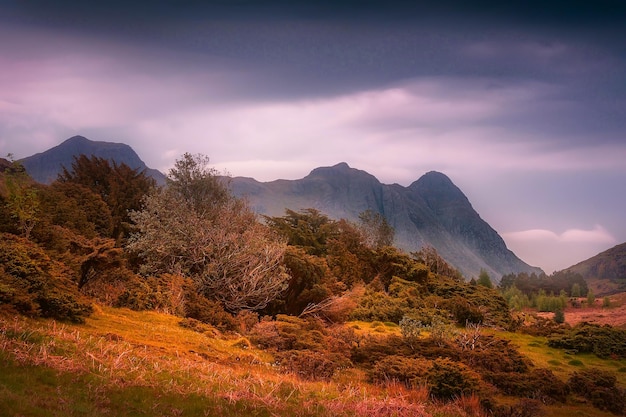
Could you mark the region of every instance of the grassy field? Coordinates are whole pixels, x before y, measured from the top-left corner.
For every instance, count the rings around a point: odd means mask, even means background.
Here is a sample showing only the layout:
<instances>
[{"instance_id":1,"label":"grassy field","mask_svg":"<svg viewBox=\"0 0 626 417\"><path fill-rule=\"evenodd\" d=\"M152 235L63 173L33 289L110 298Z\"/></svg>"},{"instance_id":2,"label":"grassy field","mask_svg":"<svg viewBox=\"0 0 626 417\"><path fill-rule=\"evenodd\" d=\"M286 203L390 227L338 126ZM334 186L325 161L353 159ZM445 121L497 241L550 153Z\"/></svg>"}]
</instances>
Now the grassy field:
<instances>
[{"instance_id":1,"label":"grassy field","mask_svg":"<svg viewBox=\"0 0 626 417\"><path fill-rule=\"evenodd\" d=\"M341 370L328 382L304 381L293 375L283 373L274 365L272 354L256 349L243 337L222 335L208 327L201 332L180 327L180 318L153 312L138 312L96 306L96 312L82 325L61 324L55 321L8 317L0 318L0 415L9 416L345 416L483 416L476 397L462 398L447 404L431 402L427 389L408 389L399 383L377 386L368 383L364 372L353 369ZM609 369L618 373L622 385L626 385L626 361L603 360L591 355L572 356L546 346L546 338L501 332L537 365L551 369L565 380L571 372L586 367ZM547 407L548 416L609 416L583 403ZM400 331L395 323L351 323L358 332L394 333Z\"/></svg>"}]
</instances>

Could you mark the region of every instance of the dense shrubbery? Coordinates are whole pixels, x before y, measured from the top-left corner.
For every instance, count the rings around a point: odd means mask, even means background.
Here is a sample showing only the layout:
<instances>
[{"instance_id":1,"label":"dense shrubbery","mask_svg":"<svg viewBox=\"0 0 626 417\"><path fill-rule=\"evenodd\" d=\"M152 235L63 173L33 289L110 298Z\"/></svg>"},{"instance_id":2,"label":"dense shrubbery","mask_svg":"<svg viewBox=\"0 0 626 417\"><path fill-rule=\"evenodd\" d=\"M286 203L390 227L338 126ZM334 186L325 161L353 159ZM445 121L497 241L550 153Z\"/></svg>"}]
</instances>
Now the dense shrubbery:
<instances>
[{"instance_id":1,"label":"dense shrubbery","mask_svg":"<svg viewBox=\"0 0 626 417\"><path fill-rule=\"evenodd\" d=\"M63 264L54 261L36 245L23 238L8 234L0 234L0 309L18 312L26 315L46 317L81 322L93 311L89 302L82 297L71 278L70 272Z\"/></svg>"},{"instance_id":2,"label":"dense shrubbery","mask_svg":"<svg viewBox=\"0 0 626 417\"><path fill-rule=\"evenodd\" d=\"M596 407L603 410L606 410L618 415L623 415L626 411L626 391L616 386L616 376L602 370L590 369L574 373L568 381L568 387L575 393L587 399Z\"/></svg>"},{"instance_id":3,"label":"dense shrubbery","mask_svg":"<svg viewBox=\"0 0 626 417\"><path fill-rule=\"evenodd\" d=\"M552 347L566 349L582 353L593 353L600 357L605 358L613 356L615 357L626 358L626 330L616 328L606 325L602 326L589 323L581 323L571 329L566 331L562 334L554 335L548 340L548 345Z\"/></svg>"}]
</instances>

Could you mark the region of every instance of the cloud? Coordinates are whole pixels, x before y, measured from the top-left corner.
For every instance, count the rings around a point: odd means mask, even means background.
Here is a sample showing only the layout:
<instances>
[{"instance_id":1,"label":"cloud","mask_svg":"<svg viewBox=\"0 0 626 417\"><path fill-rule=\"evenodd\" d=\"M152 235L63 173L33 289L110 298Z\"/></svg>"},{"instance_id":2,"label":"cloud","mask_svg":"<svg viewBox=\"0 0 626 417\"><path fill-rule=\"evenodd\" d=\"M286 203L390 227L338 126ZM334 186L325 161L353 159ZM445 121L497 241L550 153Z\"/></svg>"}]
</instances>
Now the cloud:
<instances>
[{"instance_id":1,"label":"cloud","mask_svg":"<svg viewBox=\"0 0 626 417\"><path fill-rule=\"evenodd\" d=\"M508 247L522 259L532 265L540 266L547 273L564 269L589 258L615 245L617 241L602 225L597 225L588 230L574 228L568 229L560 233L545 229L534 229L515 232L503 233L502 236Z\"/></svg>"},{"instance_id":2,"label":"cloud","mask_svg":"<svg viewBox=\"0 0 626 417\"><path fill-rule=\"evenodd\" d=\"M557 233L553 231L544 229L534 229L522 231L504 233L503 237L508 240L515 241L527 242L548 241L562 243L616 243L616 239L601 225L597 225L592 229L588 230L580 229L568 229L561 233Z\"/></svg>"}]
</instances>

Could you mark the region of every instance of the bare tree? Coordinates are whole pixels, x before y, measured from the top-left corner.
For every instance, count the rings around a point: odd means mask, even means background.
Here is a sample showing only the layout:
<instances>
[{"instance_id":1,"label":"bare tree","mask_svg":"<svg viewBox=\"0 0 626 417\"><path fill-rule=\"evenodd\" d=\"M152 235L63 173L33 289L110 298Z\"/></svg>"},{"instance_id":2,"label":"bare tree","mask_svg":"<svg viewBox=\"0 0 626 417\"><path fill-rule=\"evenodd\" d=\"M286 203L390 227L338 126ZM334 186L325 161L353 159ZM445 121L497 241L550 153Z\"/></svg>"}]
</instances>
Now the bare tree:
<instances>
[{"instance_id":1,"label":"bare tree","mask_svg":"<svg viewBox=\"0 0 626 417\"><path fill-rule=\"evenodd\" d=\"M131 217L139 231L129 238L128 249L138 254L143 260L141 272L145 274L172 273L191 277L196 283L200 292L207 297L221 302L226 309L234 312L242 310L256 310L264 307L286 289L289 278L281 264L286 247L286 241L280 238L270 229L259 222L256 216L246 203L231 196L224 182L214 170L207 168L207 157L185 154L170 173L168 184L164 189L156 190L145 198L143 210L132 212Z\"/></svg>"}]
</instances>

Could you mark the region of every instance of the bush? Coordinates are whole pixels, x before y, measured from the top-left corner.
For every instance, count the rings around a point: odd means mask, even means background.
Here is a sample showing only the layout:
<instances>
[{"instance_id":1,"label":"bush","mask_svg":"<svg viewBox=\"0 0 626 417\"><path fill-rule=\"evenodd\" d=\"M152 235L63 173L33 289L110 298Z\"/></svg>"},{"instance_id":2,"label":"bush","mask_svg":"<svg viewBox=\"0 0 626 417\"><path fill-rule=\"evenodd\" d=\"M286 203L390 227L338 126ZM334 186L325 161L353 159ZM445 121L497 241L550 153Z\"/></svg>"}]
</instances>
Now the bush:
<instances>
[{"instance_id":1,"label":"bush","mask_svg":"<svg viewBox=\"0 0 626 417\"><path fill-rule=\"evenodd\" d=\"M438 399L445 400L451 400L462 395L468 395L480 392L481 382L480 377L463 364L457 363L445 358L440 358L435 360L427 373L427 381L432 396Z\"/></svg>"},{"instance_id":2,"label":"bush","mask_svg":"<svg viewBox=\"0 0 626 417\"><path fill-rule=\"evenodd\" d=\"M237 331L239 328L239 324L232 314L224 310L223 306L219 303L208 299L201 295L192 291L187 294L187 299L185 305L185 317L194 319L213 326L221 331Z\"/></svg>"},{"instance_id":3,"label":"bush","mask_svg":"<svg viewBox=\"0 0 626 417\"><path fill-rule=\"evenodd\" d=\"M203 308L195 305L198 301L193 291L191 280L175 275L165 274L158 277L142 277L120 269L117 274L119 285L124 289L113 303L114 307L125 307L136 311L151 310L182 316L186 315L186 311L194 311ZM207 322L205 317L198 313L190 317ZM86 287L93 292L94 283Z\"/></svg>"},{"instance_id":4,"label":"bush","mask_svg":"<svg viewBox=\"0 0 626 417\"><path fill-rule=\"evenodd\" d=\"M393 297L384 292L381 292L369 290L361 299L358 305L350 315L350 320L373 321L386 321L399 323L402 318L411 311L403 300Z\"/></svg>"},{"instance_id":5,"label":"bush","mask_svg":"<svg viewBox=\"0 0 626 417\"><path fill-rule=\"evenodd\" d=\"M565 322L565 317L564 313L562 309L557 309L554 313L554 320L557 324L561 324Z\"/></svg>"},{"instance_id":6,"label":"bush","mask_svg":"<svg viewBox=\"0 0 626 417\"><path fill-rule=\"evenodd\" d=\"M615 376L605 371L593 369L574 372L567 384L571 391L582 396L591 402L596 408L609 411L617 415L623 415L626 410L626 391L617 387L616 382L617 380Z\"/></svg>"},{"instance_id":7,"label":"bush","mask_svg":"<svg viewBox=\"0 0 626 417\"><path fill-rule=\"evenodd\" d=\"M574 350L578 352L593 353L602 358L613 356L624 358L626 357L626 330L615 328L608 325L603 326L587 323L581 323L565 333L551 337L547 342L550 347Z\"/></svg>"},{"instance_id":8,"label":"bush","mask_svg":"<svg viewBox=\"0 0 626 417\"><path fill-rule=\"evenodd\" d=\"M460 297L457 297L450 302L451 306L450 308L452 312L457 323L463 326L470 324L481 324L484 320L484 315L478 307L472 305Z\"/></svg>"},{"instance_id":9,"label":"bush","mask_svg":"<svg viewBox=\"0 0 626 417\"><path fill-rule=\"evenodd\" d=\"M464 350L461 355L461 360L469 366L478 369L478 372L515 373L520 373L527 372L529 368L529 364L526 358L508 340L500 339L490 335L481 335L475 349L471 350Z\"/></svg>"},{"instance_id":10,"label":"bush","mask_svg":"<svg viewBox=\"0 0 626 417\"><path fill-rule=\"evenodd\" d=\"M524 398L519 400L516 404L510 405L501 405L494 408L493 414L500 417L536 417L544 415L545 413L539 400Z\"/></svg>"},{"instance_id":11,"label":"bush","mask_svg":"<svg viewBox=\"0 0 626 417\"><path fill-rule=\"evenodd\" d=\"M9 234L0 234L0 304L3 310L27 315L81 322L94 311L91 305L79 292L65 264L51 260L46 253L33 243L25 239Z\"/></svg>"},{"instance_id":12,"label":"bush","mask_svg":"<svg viewBox=\"0 0 626 417\"><path fill-rule=\"evenodd\" d=\"M357 346L352 349L351 358L354 363L359 363L368 366L374 366L374 364L388 356L396 355L409 357L413 354L412 350L404 341L402 337L395 335L368 335Z\"/></svg>"},{"instance_id":13,"label":"bush","mask_svg":"<svg viewBox=\"0 0 626 417\"><path fill-rule=\"evenodd\" d=\"M326 331L320 321L312 318L307 320L291 316L282 315L278 315L275 320L267 319L262 320L252 328L249 334L250 341L261 348L266 349L273 349L279 351L311 349L309 350L321 350L324 348Z\"/></svg>"},{"instance_id":14,"label":"bush","mask_svg":"<svg viewBox=\"0 0 626 417\"><path fill-rule=\"evenodd\" d=\"M425 384L427 372L431 366L431 361L424 359L407 358L402 356L392 355L383 358L376 363L369 373L369 377L372 382L378 383L399 382L410 388L416 388L421 385Z\"/></svg>"},{"instance_id":15,"label":"bush","mask_svg":"<svg viewBox=\"0 0 626 417\"><path fill-rule=\"evenodd\" d=\"M565 402L569 390L567 385L557 378L550 370L544 369L534 369L529 372L522 373L508 372L489 372L484 375L485 379L495 386L507 395L538 399L545 403L555 402Z\"/></svg>"},{"instance_id":16,"label":"bush","mask_svg":"<svg viewBox=\"0 0 626 417\"><path fill-rule=\"evenodd\" d=\"M281 352L275 355L276 362L280 365L283 370L293 373L304 379L315 380L330 380L336 370L351 366L351 362L343 356L336 354L329 354L321 352L306 350L292 350L285 352Z\"/></svg>"}]
</instances>

